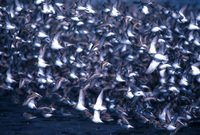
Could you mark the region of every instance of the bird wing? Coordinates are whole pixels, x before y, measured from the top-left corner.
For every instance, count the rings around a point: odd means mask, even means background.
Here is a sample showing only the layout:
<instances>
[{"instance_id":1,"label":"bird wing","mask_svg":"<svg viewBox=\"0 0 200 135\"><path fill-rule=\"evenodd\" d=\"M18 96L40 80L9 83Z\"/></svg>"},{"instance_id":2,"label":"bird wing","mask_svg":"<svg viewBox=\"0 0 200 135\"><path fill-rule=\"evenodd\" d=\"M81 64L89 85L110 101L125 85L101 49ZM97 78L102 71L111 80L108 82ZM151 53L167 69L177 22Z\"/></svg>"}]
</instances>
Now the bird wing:
<instances>
[{"instance_id":1,"label":"bird wing","mask_svg":"<svg viewBox=\"0 0 200 135\"><path fill-rule=\"evenodd\" d=\"M95 105L102 106L103 98L103 90L102 90L97 98L96 103Z\"/></svg>"},{"instance_id":2,"label":"bird wing","mask_svg":"<svg viewBox=\"0 0 200 135\"><path fill-rule=\"evenodd\" d=\"M150 54L155 53L157 53L156 49L156 45L158 40L158 36L155 36L152 41L150 45L149 52Z\"/></svg>"},{"instance_id":3,"label":"bird wing","mask_svg":"<svg viewBox=\"0 0 200 135\"><path fill-rule=\"evenodd\" d=\"M147 70L146 69L146 74L151 74L157 67L157 66L161 63L155 60L152 60L152 61L149 66Z\"/></svg>"},{"instance_id":4,"label":"bird wing","mask_svg":"<svg viewBox=\"0 0 200 135\"><path fill-rule=\"evenodd\" d=\"M79 96L78 103L82 104L84 107L85 102L84 104L84 93L82 89L80 89Z\"/></svg>"}]
</instances>

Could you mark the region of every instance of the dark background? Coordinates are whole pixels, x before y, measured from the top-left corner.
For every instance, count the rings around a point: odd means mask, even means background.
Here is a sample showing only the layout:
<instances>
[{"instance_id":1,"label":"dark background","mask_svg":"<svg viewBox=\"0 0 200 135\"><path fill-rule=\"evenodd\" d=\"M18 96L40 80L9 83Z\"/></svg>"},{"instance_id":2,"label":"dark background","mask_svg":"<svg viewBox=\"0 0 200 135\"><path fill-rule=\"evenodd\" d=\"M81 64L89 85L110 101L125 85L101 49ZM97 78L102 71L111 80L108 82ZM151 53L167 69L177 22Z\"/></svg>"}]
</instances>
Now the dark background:
<instances>
[{"instance_id":1,"label":"dark background","mask_svg":"<svg viewBox=\"0 0 200 135\"><path fill-rule=\"evenodd\" d=\"M131 135L169 135L171 132L156 129L151 125L147 124L143 124L135 121L130 123L136 128L128 130L121 127L116 122L99 124L94 123L90 120L83 117L80 112L73 109L64 107L74 115L69 117L64 117L59 113L54 114L51 118L45 118L38 114L36 119L30 120L26 120L23 116L24 112L32 113L35 111L22 106L21 104L14 104L11 100L10 95L4 93L4 96L0 96L0 135L75 135ZM199 129L200 124L196 123L188 124L188 127L182 128L176 135L200 135L200 127Z\"/></svg>"}]
</instances>

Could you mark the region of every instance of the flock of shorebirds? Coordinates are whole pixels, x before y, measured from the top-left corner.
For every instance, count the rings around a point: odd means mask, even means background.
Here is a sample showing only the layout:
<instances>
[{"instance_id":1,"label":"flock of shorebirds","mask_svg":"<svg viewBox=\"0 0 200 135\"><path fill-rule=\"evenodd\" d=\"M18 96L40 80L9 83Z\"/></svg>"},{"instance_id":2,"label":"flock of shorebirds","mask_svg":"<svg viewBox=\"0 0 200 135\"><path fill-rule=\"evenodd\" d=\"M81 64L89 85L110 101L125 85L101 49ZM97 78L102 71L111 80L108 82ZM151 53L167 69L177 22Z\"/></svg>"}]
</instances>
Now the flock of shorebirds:
<instances>
[{"instance_id":1,"label":"flock of shorebirds","mask_svg":"<svg viewBox=\"0 0 200 135\"><path fill-rule=\"evenodd\" d=\"M26 106L32 109L40 110L43 116L47 118L52 116L55 111L59 111L64 116L69 117L74 114L67 111L65 107L58 107L61 104L77 109L94 122L99 123L115 121L123 127L128 128L134 128L133 123L136 121L153 124L158 129L164 129L171 130L174 135L180 128L184 127L200 118L200 32L200 10L194 7L187 5L177 9L175 7L165 6L149 1L141 2L134 2L130 4L117 1L112 4L109 0L101 5L93 6L90 0L63 1L41 0L30 1L16 0L8 0L1 3L0 10L0 44L0 65L1 69L0 76L0 90L1 96L8 91L12 93L11 99L16 103L21 103ZM35 119L36 115L24 112L24 117L28 119ZM26 97L23 104L20 97Z\"/></svg>"}]
</instances>

